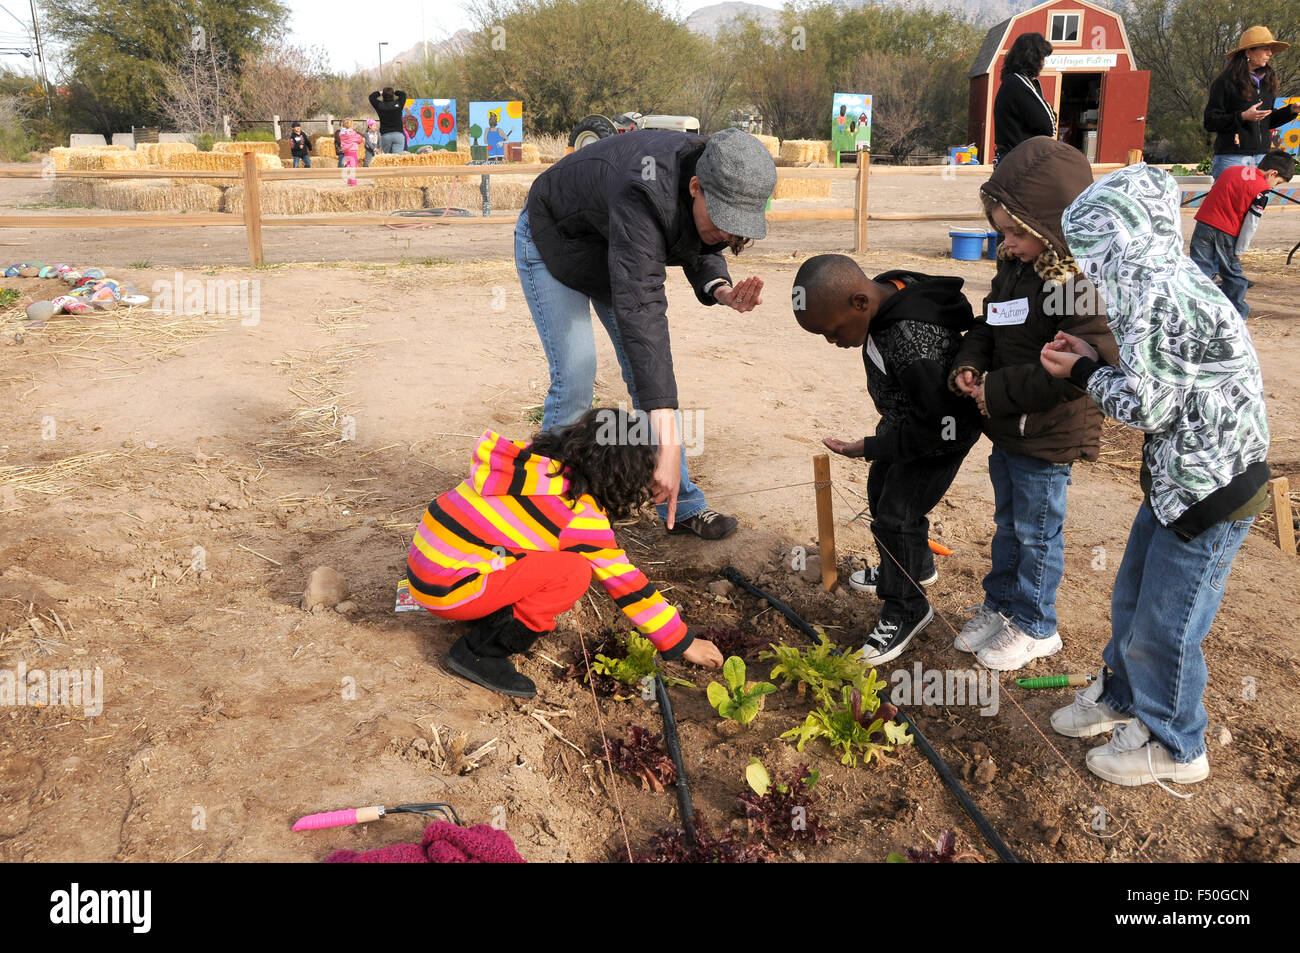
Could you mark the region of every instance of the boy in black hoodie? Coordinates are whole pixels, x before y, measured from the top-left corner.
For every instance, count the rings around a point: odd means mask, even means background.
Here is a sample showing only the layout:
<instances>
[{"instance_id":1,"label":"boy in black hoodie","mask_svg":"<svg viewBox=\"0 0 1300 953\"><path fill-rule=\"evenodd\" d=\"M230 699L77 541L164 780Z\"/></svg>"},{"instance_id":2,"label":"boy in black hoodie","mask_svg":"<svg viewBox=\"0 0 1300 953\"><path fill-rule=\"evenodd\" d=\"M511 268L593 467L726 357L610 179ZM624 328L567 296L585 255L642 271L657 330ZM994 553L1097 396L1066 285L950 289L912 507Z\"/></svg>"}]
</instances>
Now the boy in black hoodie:
<instances>
[{"instance_id":1,"label":"boy in black hoodie","mask_svg":"<svg viewBox=\"0 0 1300 953\"><path fill-rule=\"evenodd\" d=\"M974 323L971 307L961 291L963 279L892 270L869 280L855 261L844 255L818 255L806 261L798 271L791 301L800 326L839 347L862 347L868 390L881 417L874 435L850 443L828 437L823 442L831 451L871 462L867 488L874 535L880 552L880 565L852 575L850 582L855 589L874 593L884 602L880 618L864 644L868 659L877 664L893 660L934 617L922 588L938 579L928 541L928 512L942 499L980 433L979 413L968 402L955 397L947 386L948 369L960 346L962 333Z\"/></svg>"}]
</instances>

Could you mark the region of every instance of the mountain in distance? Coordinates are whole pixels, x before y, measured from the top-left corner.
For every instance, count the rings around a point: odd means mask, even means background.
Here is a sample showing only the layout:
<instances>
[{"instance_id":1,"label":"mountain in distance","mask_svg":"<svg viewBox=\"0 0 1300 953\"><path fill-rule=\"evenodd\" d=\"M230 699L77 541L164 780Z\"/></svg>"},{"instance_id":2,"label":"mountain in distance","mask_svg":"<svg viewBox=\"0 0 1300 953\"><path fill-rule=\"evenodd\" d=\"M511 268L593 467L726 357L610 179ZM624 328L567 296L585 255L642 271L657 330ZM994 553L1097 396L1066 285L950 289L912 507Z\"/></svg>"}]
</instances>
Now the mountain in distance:
<instances>
[{"instance_id":1,"label":"mountain in distance","mask_svg":"<svg viewBox=\"0 0 1300 953\"><path fill-rule=\"evenodd\" d=\"M979 25L989 27L1038 4L1041 0L895 0L894 6L922 6L967 16ZM773 8L732 0L698 8L686 18L685 25L695 33L713 38L721 27L742 16L753 16L766 28L779 25L780 11ZM841 6L848 7L860 6L874 0L832 0Z\"/></svg>"}]
</instances>

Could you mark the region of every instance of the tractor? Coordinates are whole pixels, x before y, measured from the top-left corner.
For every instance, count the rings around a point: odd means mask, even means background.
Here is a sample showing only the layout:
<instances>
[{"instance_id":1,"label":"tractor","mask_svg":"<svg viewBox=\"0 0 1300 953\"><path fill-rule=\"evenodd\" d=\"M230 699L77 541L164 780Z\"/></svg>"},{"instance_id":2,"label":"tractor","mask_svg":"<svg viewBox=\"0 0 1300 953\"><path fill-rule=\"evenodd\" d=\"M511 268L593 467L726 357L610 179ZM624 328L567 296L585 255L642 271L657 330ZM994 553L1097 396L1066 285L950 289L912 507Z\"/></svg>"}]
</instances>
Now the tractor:
<instances>
[{"instance_id":1,"label":"tractor","mask_svg":"<svg viewBox=\"0 0 1300 953\"><path fill-rule=\"evenodd\" d=\"M633 112L608 117L599 115L590 115L582 119L571 131L568 143L570 152L596 141L613 135L641 129L670 129L698 134L700 126L698 118L688 116L654 115L645 116L639 113Z\"/></svg>"}]
</instances>

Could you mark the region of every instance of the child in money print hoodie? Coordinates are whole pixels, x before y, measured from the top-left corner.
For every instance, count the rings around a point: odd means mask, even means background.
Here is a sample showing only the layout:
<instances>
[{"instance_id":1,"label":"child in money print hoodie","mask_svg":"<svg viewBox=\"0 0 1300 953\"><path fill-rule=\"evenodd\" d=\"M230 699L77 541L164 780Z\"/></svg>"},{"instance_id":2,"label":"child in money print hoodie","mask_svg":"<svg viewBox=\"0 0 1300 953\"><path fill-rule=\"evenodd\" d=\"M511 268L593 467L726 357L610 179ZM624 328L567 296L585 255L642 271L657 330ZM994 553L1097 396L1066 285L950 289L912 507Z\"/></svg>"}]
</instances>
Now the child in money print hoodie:
<instances>
[{"instance_id":1,"label":"child in money print hoodie","mask_svg":"<svg viewBox=\"0 0 1300 953\"><path fill-rule=\"evenodd\" d=\"M1098 459L1102 416L1080 387L1049 375L1039 363L1039 350L1062 330L1078 336L1113 358L1115 345L1092 287L1079 274L1060 229L1061 212L1092 182L1091 167L1080 151L1043 135L1022 142L1004 157L980 192L991 223L1005 235L983 315L965 337L953 363L949 386L974 399L983 415L984 431L993 444L988 466L995 502L990 570L983 580L984 601L954 642L956 650L976 653L985 667L1001 671L1018 670L1034 658L1053 654L1062 648L1054 602L1065 568L1063 529L1072 464L1076 459Z\"/></svg>"},{"instance_id":2,"label":"child in money print hoodie","mask_svg":"<svg viewBox=\"0 0 1300 953\"><path fill-rule=\"evenodd\" d=\"M1073 335L1061 334L1039 356L1046 371L1085 390L1107 415L1146 433L1140 479L1145 497L1134 521L1112 592L1111 638L1102 654L1104 664L1096 681L1051 718L1054 730L1070 737L1089 737L1114 728L1110 742L1087 752L1087 766L1097 776L1125 786L1197 782L1209 776L1202 697L1208 678L1202 643L1217 613L1231 565L1253 519L1266 505L1269 435L1259 363L1243 318L1218 288L1182 252L1178 186L1169 174L1142 164L1121 169L1085 190L1063 214L1064 234L1083 272L1101 292L1118 346L1118 361L1110 361Z\"/></svg>"}]
</instances>

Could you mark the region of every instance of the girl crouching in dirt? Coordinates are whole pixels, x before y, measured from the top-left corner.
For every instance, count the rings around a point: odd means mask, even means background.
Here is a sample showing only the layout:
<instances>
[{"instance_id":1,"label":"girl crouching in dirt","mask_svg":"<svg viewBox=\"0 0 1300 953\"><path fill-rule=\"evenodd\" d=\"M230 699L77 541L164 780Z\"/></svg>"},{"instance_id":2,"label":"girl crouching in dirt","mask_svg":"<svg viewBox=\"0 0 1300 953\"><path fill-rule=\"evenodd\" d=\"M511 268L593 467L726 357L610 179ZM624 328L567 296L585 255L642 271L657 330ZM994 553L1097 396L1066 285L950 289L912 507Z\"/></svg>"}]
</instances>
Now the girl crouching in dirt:
<instances>
[{"instance_id":1,"label":"girl crouching in dirt","mask_svg":"<svg viewBox=\"0 0 1300 953\"><path fill-rule=\"evenodd\" d=\"M572 425L536 435L530 443L510 441L488 430L474 448L469 478L431 503L418 528L407 560L411 597L438 617L469 622L467 633L454 643L443 660L450 670L488 689L515 697L534 698L536 685L514 668L508 656L525 652L543 634L555 628L557 615L570 609L587 590L593 574L637 628L667 660L679 658L711 669L722 665L722 655L712 643L694 637L677 612L630 562L616 541L610 522L627 517L650 499L657 451L649 440L635 437L650 432L646 421L634 421L621 409L591 409Z\"/></svg>"}]
</instances>

